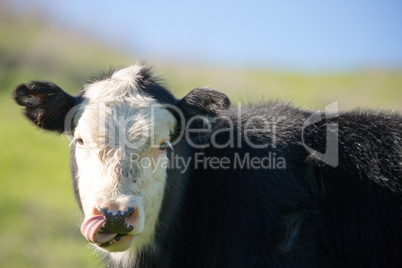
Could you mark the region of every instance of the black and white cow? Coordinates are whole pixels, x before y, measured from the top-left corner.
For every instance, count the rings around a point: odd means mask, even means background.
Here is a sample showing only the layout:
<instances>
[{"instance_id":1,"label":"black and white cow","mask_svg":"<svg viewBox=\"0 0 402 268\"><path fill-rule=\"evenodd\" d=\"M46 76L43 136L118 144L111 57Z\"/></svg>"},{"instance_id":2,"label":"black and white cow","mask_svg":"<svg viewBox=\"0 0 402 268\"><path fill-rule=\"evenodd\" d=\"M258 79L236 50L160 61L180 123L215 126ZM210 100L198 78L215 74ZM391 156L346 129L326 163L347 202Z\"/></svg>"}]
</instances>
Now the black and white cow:
<instances>
[{"instance_id":1,"label":"black and white cow","mask_svg":"<svg viewBox=\"0 0 402 268\"><path fill-rule=\"evenodd\" d=\"M179 101L157 81L148 67L140 64L120 69L105 75L85 85L78 95L71 96L51 82L38 81L19 85L12 94L18 104L25 107L25 116L41 129L72 135L71 165L75 195L84 215L81 232L94 248L103 254L110 267L402 267L402 116L397 113L377 112L317 113L296 109L281 103L231 108L229 98L219 91L206 88L195 89Z\"/></svg>"}]
</instances>

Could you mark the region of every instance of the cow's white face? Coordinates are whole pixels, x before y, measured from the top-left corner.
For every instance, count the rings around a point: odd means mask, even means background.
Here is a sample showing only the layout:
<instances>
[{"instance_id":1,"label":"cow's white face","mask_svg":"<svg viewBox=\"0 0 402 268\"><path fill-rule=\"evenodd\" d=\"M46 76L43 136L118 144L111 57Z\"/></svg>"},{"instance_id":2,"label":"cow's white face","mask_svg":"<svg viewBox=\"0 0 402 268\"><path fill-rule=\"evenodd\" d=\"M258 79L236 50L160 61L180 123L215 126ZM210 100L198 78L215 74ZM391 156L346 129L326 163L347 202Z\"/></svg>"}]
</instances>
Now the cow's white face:
<instances>
[{"instance_id":1,"label":"cow's white face","mask_svg":"<svg viewBox=\"0 0 402 268\"><path fill-rule=\"evenodd\" d=\"M72 96L52 82L38 81L18 85L12 95L17 104L24 107L24 115L39 128L60 133L74 133L74 143L71 162L75 195L84 212L84 218L80 231L94 247L104 253L111 252L108 257L117 267L132 266L139 252L145 248L156 254L161 250L159 242L162 236L155 234L156 227L160 228L162 234L169 229L168 223L164 222L164 213L177 213L180 200L181 183L186 181L188 175L174 175L167 186L166 176L168 163L167 152L159 145L167 142L174 128L176 141L183 141L179 147L189 154L191 149L183 139L199 138L198 134L187 136L193 117L197 119L193 125L203 133L208 133L208 127L220 121L213 118L226 116L231 102L226 95L214 89L202 88L195 88L179 101L154 78L149 67L139 64L122 69L99 81L86 85L80 95ZM165 197L165 186L175 191L168 191L163 204L166 211L160 213L162 201ZM184 151L175 152L175 158ZM199 116L206 120L198 122Z\"/></svg>"},{"instance_id":2,"label":"cow's white face","mask_svg":"<svg viewBox=\"0 0 402 268\"><path fill-rule=\"evenodd\" d=\"M75 152L77 167L78 185L82 205L85 217L81 230L85 237L91 242L110 252L140 248L152 242L153 237L163 197L166 177L167 158L166 151L159 149L159 144L169 140L169 134L176 124L174 116L155 100L149 97L142 96L136 87L136 76L140 67L132 66L114 73L111 78L85 86L84 93L83 111L79 119L73 135L76 141ZM125 225L133 227L120 230L117 225L110 224L109 229L101 229L109 225L100 214L105 211L113 216L125 212ZM134 212L129 209L134 208Z\"/></svg>"}]
</instances>

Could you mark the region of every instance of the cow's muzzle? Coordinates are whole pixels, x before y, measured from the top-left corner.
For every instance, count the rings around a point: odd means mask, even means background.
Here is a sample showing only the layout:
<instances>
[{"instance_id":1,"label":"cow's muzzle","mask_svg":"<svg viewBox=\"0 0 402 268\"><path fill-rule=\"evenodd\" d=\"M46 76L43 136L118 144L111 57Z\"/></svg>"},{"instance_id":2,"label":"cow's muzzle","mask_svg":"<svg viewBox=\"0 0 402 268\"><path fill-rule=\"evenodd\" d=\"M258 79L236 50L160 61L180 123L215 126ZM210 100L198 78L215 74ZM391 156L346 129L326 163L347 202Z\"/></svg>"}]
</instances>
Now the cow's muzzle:
<instances>
[{"instance_id":1,"label":"cow's muzzle","mask_svg":"<svg viewBox=\"0 0 402 268\"><path fill-rule=\"evenodd\" d=\"M130 247L134 239L134 235L142 231L141 229L139 207L129 207L123 211L119 210L116 211L107 206L102 207L98 207L94 210L93 215L86 218L81 227L81 232L88 241L95 244L108 251L123 251Z\"/></svg>"}]
</instances>

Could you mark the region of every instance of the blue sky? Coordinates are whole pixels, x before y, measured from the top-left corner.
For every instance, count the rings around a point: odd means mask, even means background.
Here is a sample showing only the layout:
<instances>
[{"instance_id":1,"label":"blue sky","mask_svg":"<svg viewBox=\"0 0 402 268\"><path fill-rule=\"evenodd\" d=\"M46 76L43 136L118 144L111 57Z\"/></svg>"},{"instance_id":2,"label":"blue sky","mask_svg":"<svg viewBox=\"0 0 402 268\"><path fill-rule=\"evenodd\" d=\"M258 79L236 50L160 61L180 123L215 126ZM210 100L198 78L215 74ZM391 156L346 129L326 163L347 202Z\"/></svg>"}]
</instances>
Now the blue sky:
<instances>
[{"instance_id":1,"label":"blue sky","mask_svg":"<svg viewBox=\"0 0 402 268\"><path fill-rule=\"evenodd\" d=\"M198 63L243 66L263 66L272 68L305 70L348 69L374 67L402 67L402 0L349 0L327 1L322 0L254 1L179 1L175 0L161 1L133 1L73 0L65 1L43 0L17 0L27 7L34 5L44 8L55 21L80 29L106 40L112 40L139 57L148 58L160 58L182 61L193 61Z\"/></svg>"}]
</instances>

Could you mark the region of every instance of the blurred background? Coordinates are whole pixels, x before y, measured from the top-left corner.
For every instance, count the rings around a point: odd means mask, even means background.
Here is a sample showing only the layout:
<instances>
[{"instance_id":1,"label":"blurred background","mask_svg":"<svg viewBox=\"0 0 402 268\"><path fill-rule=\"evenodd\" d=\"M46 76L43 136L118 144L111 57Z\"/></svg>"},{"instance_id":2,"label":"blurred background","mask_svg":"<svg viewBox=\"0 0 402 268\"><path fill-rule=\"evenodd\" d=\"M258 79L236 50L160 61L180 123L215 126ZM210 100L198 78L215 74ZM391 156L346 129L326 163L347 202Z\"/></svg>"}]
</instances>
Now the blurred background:
<instances>
[{"instance_id":1,"label":"blurred background","mask_svg":"<svg viewBox=\"0 0 402 268\"><path fill-rule=\"evenodd\" d=\"M10 94L17 84L40 79L53 81L71 94L78 91L88 77L112 66L126 65L145 58L165 81L165 85L179 98L197 86L209 86L225 92L234 102L257 102L263 100L286 100L301 108L320 109L334 101L339 101L340 110L359 108L402 110L402 2L398 0L282 1L185 1L88 1L76 0L64 1L42 0L0 0L0 244L0 267L99 267L99 261L86 246L86 242L79 232L80 213L74 199L69 172L69 149L67 138L39 131L21 116L21 109L11 101Z\"/></svg>"}]
</instances>

